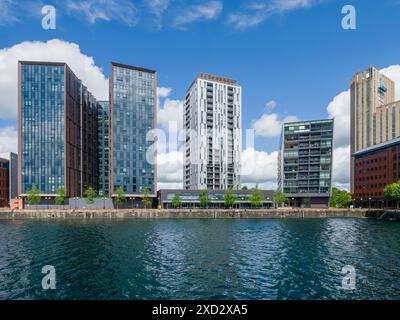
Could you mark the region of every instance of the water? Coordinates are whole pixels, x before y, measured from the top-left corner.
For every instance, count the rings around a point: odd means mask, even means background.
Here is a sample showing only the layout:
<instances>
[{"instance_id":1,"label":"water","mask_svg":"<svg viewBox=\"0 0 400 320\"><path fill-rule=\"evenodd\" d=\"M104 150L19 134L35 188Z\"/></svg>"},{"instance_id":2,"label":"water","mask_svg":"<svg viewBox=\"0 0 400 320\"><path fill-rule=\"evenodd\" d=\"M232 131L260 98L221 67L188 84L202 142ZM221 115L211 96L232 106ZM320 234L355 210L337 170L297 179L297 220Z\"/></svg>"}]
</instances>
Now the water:
<instances>
[{"instance_id":1,"label":"water","mask_svg":"<svg viewBox=\"0 0 400 320\"><path fill-rule=\"evenodd\" d=\"M400 299L400 223L350 219L315 220L178 220L156 221L128 221L0 222L0 299ZM56 269L57 277L56 290L43 291L41 284L42 278L41 270L44 265L53 265ZM342 278L341 270L346 264L356 267L356 291L341 290Z\"/></svg>"}]
</instances>

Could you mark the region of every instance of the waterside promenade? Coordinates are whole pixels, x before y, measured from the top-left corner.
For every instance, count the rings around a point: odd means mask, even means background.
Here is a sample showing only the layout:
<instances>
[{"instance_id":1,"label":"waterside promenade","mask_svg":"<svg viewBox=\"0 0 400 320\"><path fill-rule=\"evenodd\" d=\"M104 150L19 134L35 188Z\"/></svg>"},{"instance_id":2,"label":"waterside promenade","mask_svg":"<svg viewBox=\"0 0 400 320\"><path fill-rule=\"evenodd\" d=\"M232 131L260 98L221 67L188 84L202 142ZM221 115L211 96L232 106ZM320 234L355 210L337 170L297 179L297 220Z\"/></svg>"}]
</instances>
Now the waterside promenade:
<instances>
[{"instance_id":1,"label":"waterside promenade","mask_svg":"<svg viewBox=\"0 0 400 320\"><path fill-rule=\"evenodd\" d=\"M360 209L278 209L232 210L198 209L141 209L107 210L73 209L62 210L58 209L42 210L22 210L0 209L0 220L49 220L72 219L91 220L102 219L122 220L125 219L309 219L332 218L367 218L392 221L400 221L400 210L382 210Z\"/></svg>"}]
</instances>

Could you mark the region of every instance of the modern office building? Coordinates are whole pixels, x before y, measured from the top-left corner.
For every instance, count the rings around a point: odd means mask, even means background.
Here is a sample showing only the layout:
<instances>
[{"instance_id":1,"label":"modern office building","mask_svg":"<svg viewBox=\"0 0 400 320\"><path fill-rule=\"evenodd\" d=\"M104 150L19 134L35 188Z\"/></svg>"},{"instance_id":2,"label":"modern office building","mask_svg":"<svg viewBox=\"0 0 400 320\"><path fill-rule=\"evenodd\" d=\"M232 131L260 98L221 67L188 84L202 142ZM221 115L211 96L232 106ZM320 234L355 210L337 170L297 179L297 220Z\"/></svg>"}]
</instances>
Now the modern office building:
<instances>
[{"instance_id":1,"label":"modern office building","mask_svg":"<svg viewBox=\"0 0 400 320\"><path fill-rule=\"evenodd\" d=\"M7 159L0 158L0 207L5 207L8 205L9 197L9 160Z\"/></svg>"},{"instance_id":2,"label":"modern office building","mask_svg":"<svg viewBox=\"0 0 400 320\"><path fill-rule=\"evenodd\" d=\"M109 101L99 101L98 124L98 150L99 172L99 196L109 196L109 177L110 173L109 160L110 153L109 152Z\"/></svg>"},{"instance_id":3,"label":"modern office building","mask_svg":"<svg viewBox=\"0 0 400 320\"><path fill-rule=\"evenodd\" d=\"M201 73L194 81L187 92L184 104L184 126L186 134L185 145L185 156L183 172L184 182L184 189L191 190L219 190L232 189L236 190L240 188L240 177L242 142L242 126L241 122L242 116L241 112L242 104L242 90L235 80Z\"/></svg>"},{"instance_id":4,"label":"modern office building","mask_svg":"<svg viewBox=\"0 0 400 320\"><path fill-rule=\"evenodd\" d=\"M333 128L334 120L317 120L315 121L307 121L288 123L283 124L281 140L281 147L279 155L278 180L279 189L288 195L289 199L290 205L296 207L327 207L331 193Z\"/></svg>"},{"instance_id":5,"label":"modern office building","mask_svg":"<svg viewBox=\"0 0 400 320\"><path fill-rule=\"evenodd\" d=\"M370 67L365 70L358 73L352 79L350 87L351 95L351 154L381 143L387 142L400 136L400 101L395 102L395 84L391 79L380 73L375 67ZM351 188L354 192L354 159L352 156L351 167Z\"/></svg>"},{"instance_id":6,"label":"modern office building","mask_svg":"<svg viewBox=\"0 0 400 320\"><path fill-rule=\"evenodd\" d=\"M18 99L19 137L18 192L22 197L35 185L43 197L53 197L59 188L64 187L67 197L80 197L88 186L97 187L97 120L96 101L83 84L65 63L43 62L19 62L19 90Z\"/></svg>"},{"instance_id":7,"label":"modern office building","mask_svg":"<svg viewBox=\"0 0 400 320\"><path fill-rule=\"evenodd\" d=\"M385 186L400 180L400 137L387 142L364 149L353 154L354 160L354 187L353 202L356 207L372 207L377 208L384 207L385 202L384 191Z\"/></svg>"},{"instance_id":8,"label":"modern office building","mask_svg":"<svg viewBox=\"0 0 400 320\"><path fill-rule=\"evenodd\" d=\"M110 180L110 196L114 195L120 186L128 197L142 197L146 190L156 198L157 187L156 172L156 132L157 92L157 76L156 71L116 63L112 63L110 75L110 164L111 171Z\"/></svg>"},{"instance_id":9,"label":"modern office building","mask_svg":"<svg viewBox=\"0 0 400 320\"><path fill-rule=\"evenodd\" d=\"M200 208L200 197L204 190L160 190L158 193L158 198L159 206L166 209L173 208L173 200L176 195L178 195L182 203L182 208ZM233 190L232 193L235 197L235 202L232 208L245 209L249 209L253 208L250 198L253 192L252 190ZM224 194L225 194L223 190L208 190L208 196L211 202L208 207L211 208L225 208ZM261 208L271 208L274 206L273 199L274 192L269 190L260 190L262 194Z\"/></svg>"}]
</instances>

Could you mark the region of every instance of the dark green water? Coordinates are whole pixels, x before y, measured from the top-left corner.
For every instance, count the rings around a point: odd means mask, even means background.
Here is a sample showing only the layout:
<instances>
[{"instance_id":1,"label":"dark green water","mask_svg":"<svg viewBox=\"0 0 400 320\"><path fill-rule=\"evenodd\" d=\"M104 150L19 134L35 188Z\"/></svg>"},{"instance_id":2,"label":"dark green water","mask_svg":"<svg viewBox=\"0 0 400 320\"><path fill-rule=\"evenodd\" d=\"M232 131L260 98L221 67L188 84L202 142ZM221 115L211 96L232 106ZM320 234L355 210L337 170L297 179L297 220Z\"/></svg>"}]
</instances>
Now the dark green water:
<instances>
[{"instance_id":1,"label":"dark green water","mask_svg":"<svg viewBox=\"0 0 400 320\"><path fill-rule=\"evenodd\" d=\"M84 221L50 222L0 222L0 299L235 299L400 299L400 223L345 219L311 220L190 220L103 222ZM346 265L353 265L356 270L356 289L352 291L341 289L342 279L341 269ZM44 291L41 284L43 275L41 271L44 265L53 265L56 269L56 290Z\"/></svg>"}]
</instances>

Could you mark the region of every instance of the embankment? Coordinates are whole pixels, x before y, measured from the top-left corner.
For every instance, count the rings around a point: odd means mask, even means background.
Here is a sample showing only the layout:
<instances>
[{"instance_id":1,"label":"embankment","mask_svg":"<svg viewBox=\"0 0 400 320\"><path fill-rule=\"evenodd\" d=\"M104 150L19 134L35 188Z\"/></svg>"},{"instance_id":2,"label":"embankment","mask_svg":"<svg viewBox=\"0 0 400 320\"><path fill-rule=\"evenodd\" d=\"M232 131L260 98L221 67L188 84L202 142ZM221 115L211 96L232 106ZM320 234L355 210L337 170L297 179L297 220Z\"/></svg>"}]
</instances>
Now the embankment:
<instances>
[{"instance_id":1,"label":"embankment","mask_svg":"<svg viewBox=\"0 0 400 320\"><path fill-rule=\"evenodd\" d=\"M0 220L59 220L70 219L93 220L100 219L104 220L131 219L308 219L331 218L368 218L380 220L400 221L400 211L392 210L345 209L271 209L249 210L240 210L186 209L165 209L161 210L145 209L119 210L85 210L81 209L69 210L20 210L0 209Z\"/></svg>"}]
</instances>

